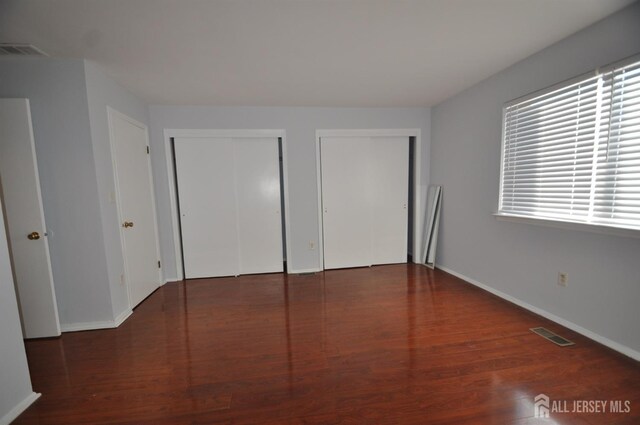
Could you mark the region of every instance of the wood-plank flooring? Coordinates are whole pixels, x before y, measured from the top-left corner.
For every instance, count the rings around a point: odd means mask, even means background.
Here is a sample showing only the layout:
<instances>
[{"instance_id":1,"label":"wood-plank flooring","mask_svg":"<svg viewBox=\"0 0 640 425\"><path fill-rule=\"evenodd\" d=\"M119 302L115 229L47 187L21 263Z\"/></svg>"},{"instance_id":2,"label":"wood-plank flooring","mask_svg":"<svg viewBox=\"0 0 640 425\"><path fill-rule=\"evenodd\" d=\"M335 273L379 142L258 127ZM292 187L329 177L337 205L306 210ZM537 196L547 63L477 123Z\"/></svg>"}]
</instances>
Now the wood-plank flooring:
<instances>
[{"instance_id":1,"label":"wood-plank flooring","mask_svg":"<svg viewBox=\"0 0 640 425\"><path fill-rule=\"evenodd\" d=\"M67 333L57 339L27 341L26 345L34 389L44 395L16 420L16 424L468 424L640 424L640 364L555 324L497 298L446 273L416 265L404 264L299 275L274 274L198 280L166 284L141 304L119 329ZM574 400L630 401L630 413L551 413L550 419L534 419L534 397L541 393L566 402L570 411ZM528 330L542 325L575 342L575 346L560 348Z\"/></svg>"}]
</instances>

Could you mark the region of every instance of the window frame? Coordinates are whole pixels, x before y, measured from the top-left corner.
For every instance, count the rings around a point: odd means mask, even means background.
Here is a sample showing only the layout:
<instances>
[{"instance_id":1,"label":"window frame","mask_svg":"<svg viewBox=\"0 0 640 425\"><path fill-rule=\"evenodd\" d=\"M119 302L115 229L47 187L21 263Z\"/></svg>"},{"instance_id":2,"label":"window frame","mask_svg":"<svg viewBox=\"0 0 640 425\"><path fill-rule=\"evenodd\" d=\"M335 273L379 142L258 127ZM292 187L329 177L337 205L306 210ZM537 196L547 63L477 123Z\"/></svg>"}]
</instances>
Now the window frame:
<instances>
[{"instance_id":1,"label":"window frame","mask_svg":"<svg viewBox=\"0 0 640 425\"><path fill-rule=\"evenodd\" d=\"M506 135L505 129L507 109L512 106L572 85L593 77L598 76L640 61L640 53L639 53L579 75L562 81L552 85L516 98L504 103L502 107L500 158L498 208L492 215L499 221L522 223L562 229L574 230L627 237L640 238L640 229L630 228L599 223L594 223L578 220L571 220L549 217L524 215L502 212L503 198L504 170Z\"/></svg>"}]
</instances>

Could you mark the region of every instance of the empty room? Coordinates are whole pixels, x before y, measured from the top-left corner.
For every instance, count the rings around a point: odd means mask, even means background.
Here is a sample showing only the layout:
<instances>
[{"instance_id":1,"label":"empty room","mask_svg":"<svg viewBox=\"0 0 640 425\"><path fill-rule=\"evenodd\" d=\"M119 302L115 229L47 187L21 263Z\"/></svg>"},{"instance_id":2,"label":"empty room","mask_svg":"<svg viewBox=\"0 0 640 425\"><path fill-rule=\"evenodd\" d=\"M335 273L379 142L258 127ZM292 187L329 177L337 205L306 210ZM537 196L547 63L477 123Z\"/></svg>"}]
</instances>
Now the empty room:
<instances>
[{"instance_id":1,"label":"empty room","mask_svg":"<svg viewBox=\"0 0 640 425\"><path fill-rule=\"evenodd\" d=\"M0 0L0 425L139 424L640 424L640 2L631 0Z\"/></svg>"}]
</instances>

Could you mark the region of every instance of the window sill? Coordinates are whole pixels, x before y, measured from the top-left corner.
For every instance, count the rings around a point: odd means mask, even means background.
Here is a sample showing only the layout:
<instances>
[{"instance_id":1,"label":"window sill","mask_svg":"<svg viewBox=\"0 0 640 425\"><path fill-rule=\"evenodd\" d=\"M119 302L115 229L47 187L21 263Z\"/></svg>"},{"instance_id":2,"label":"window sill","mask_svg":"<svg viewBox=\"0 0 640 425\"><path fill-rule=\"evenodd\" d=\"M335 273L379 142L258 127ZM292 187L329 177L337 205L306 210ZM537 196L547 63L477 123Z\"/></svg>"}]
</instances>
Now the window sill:
<instances>
[{"instance_id":1,"label":"window sill","mask_svg":"<svg viewBox=\"0 0 640 425\"><path fill-rule=\"evenodd\" d=\"M601 234L635 238L640 238L640 230L620 228L606 226L602 225L560 220L556 219L538 218L499 213L493 213L494 217L499 221L504 221L529 224L562 229L582 231Z\"/></svg>"}]
</instances>

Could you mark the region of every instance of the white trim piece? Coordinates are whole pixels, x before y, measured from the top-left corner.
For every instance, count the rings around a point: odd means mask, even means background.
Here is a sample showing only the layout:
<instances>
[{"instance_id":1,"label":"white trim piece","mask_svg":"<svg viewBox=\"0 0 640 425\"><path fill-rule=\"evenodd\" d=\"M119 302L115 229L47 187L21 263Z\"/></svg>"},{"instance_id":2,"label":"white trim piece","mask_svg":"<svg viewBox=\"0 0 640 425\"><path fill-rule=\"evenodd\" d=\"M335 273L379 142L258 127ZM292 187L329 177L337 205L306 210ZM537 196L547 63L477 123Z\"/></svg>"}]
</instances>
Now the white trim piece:
<instances>
[{"instance_id":1,"label":"white trim piece","mask_svg":"<svg viewBox=\"0 0 640 425\"><path fill-rule=\"evenodd\" d=\"M167 170L168 185L169 191L170 209L173 234L174 251L174 255L176 267L176 280L180 280L184 279L181 245L180 242L179 220L177 212L177 202L175 174L175 170L173 156L172 138L176 137L173 132L175 131L164 129L165 147L164 145Z\"/></svg>"},{"instance_id":2,"label":"white trim piece","mask_svg":"<svg viewBox=\"0 0 640 425\"><path fill-rule=\"evenodd\" d=\"M316 131L316 170L318 205L318 252L319 268L324 269L323 225L322 208L321 154L320 141L321 137L405 137L414 138L413 189L413 248L412 257L414 263L421 264L423 235L422 237L423 223L420 213L422 194L421 178L422 170L422 150L421 129L320 129Z\"/></svg>"},{"instance_id":3,"label":"white trim piece","mask_svg":"<svg viewBox=\"0 0 640 425\"><path fill-rule=\"evenodd\" d=\"M67 332L71 332L92 330L107 329L111 329L116 327L114 319L109 321L83 322L67 324L61 324L61 329L63 333Z\"/></svg>"},{"instance_id":4,"label":"white trim piece","mask_svg":"<svg viewBox=\"0 0 640 425\"><path fill-rule=\"evenodd\" d=\"M316 268L312 268L310 269L303 269L295 270L293 269L289 270L288 268L287 273L288 274L297 274L314 273L321 272L324 270Z\"/></svg>"},{"instance_id":5,"label":"white trim piece","mask_svg":"<svg viewBox=\"0 0 640 425\"><path fill-rule=\"evenodd\" d=\"M41 393L31 392L24 400L19 403L0 419L0 425L8 425L18 417L22 413L41 396Z\"/></svg>"},{"instance_id":6,"label":"white trim piece","mask_svg":"<svg viewBox=\"0 0 640 425\"><path fill-rule=\"evenodd\" d=\"M324 248L323 225L322 200L322 183L321 160L320 137L321 139L320 131L316 129L316 173L317 195L317 201L318 235L317 243L318 255L318 266L322 271L324 268Z\"/></svg>"},{"instance_id":7,"label":"white trim piece","mask_svg":"<svg viewBox=\"0 0 640 425\"><path fill-rule=\"evenodd\" d=\"M111 329L119 327L127 319L132 315L133 311L132 309L127 309L122 312L112 320L110 321L82 322L78 323L65 324L61 324L62 332L71 332L92 330L107 329Z\"/></svg>"},{"instance_id":8,"label":"white trim piece","mask_svg":"<svg viewBox=\"0 0 640 425\"><path fill-rule=\"evenodd\" d=\"M640 362L640 352L611 340L544 310L534 306L505 293L450 269L437 263L436 268L441 270L497 296L507 301L554 322L618 352L635 360Z\"/></svg>"},{"instance_id":9,"label":"white trim piece","mask_svg":"<svg viewBox=\"0 0 640 425\"><path fill-rule=\"evenodd\" d=\"M283 162L283 181L285 225L285 239L287 262L291 263L291 246L289 202L288 168L286 134L286 130L282 129L226 129L222 130L216 129L164 129L164 144L167 169L171 217L172 223L177 281L184 279L179 227L179 223L174 165L172 139L181 137L190 138L234 137L239 138L277 138L281 139Z\"/></svg>"},{"instance_id":10,"label":"white trim piece","mask_svg":"<svg viewBox=\"0 0 640 425\"><path fill-rule=\"evenodd\" d=\"M133 311L134 310L128 309L118 315L114 320L114 326L115 328L119 327L122 323L132 315Z\"/></svg>"},{"instance_id":11,"label":"white trim piece","mask_svg":"<svg viewBox=\"0 0 640 425\"><path fill-rule=\"evenodd\" d=\"M499 221L501 221L530 224L568 230L584 231L593 233L635 238L640 238L640 231L633 229L628 229L588 223L576 222L555 219L531 217L520 216L501 213L494 213L495 218Z\"/></svg>"},{"instance_id":12,"label":"white trim piece","mask_svg":"<svg viewBox=\"0 0 640 425\"><path fill-rule=\"evenodd\" d=\"M123 220L123 216L121 208L116 158L114 154L113 126L112 117L117 117L143 130L146 144L149 149L150 145L150 140L147 126L107 105L107 114L109 134L110 150L111 154L114 183L114 189L117 201L116 206L120 224ZM156 245L156 257L160 262L161 256L156 205L155 192L150 155L149 153L147 160L148 175L151 192L151 196L154 225L154 233ZM124 236L122 227L118 226L123 260L123 273L127 291L127 295L129 310L133 308L130 294L131 290L127 274L127 259L125 253ZM158 287L162 286L163 276L163 268L158 268Z\"/></svg>"}]
</instances>

